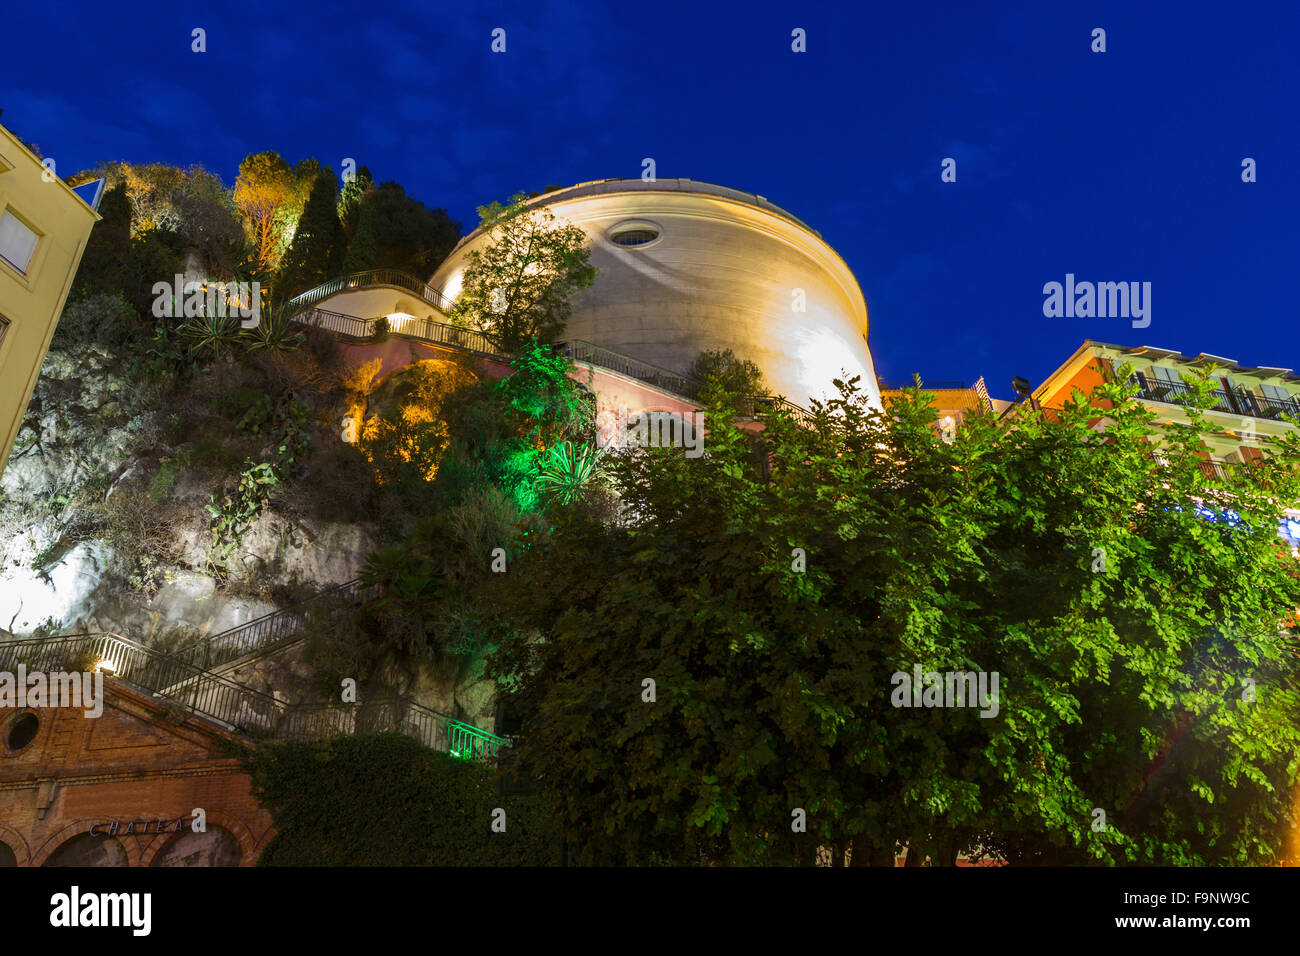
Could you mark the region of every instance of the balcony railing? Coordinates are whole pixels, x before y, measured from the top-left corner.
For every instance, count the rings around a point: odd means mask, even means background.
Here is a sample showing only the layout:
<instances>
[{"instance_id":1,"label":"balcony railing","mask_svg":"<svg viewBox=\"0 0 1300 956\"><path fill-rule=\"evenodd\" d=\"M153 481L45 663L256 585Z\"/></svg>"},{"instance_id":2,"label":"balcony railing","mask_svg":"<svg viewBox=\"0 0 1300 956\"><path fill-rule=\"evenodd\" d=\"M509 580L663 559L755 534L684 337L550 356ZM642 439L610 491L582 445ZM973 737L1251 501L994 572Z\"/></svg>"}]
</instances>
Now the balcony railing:
<instances>
[{"instance_id":1,"label":"balcony railing","mask_svg":"<svg viewBox=\"0 0 1300 956\"><path fill-rule=\"evenodd\" d=\"M1284 414L1300 417L1300 402L1258 395L1250 392L1238 391L1237 397L1244 413L1253 417L1276 420Z\"/></svg>"},{"instance_id":2,"label":"balcony railing","mask_svg":"<svg viewBox=\"0 0 1300 956\"><path fill-rule=\"evenodd\" d=\"M1300 402L1289 399L1280 399L1259 395L1244 389L1235 389L1231 397L1224 388L1218 388L1209 393L1216 400L1212 410L1266 419L1275 420L1284 414L1300 417ZM1136 379L1139 389L1137 397L1166 404L1185 405L1180 399L1191 395L1194 389L1186 383L1180 382L1175 383L1148 379Z\"/></svg>"},{"instance_id":3,"label":"balcony railing","mask_svg":"<svg viewBox=\"0 0 1300 956\"><path fill-rule=\"evenodd\" d=\"M1189 403L1178 399L1189 398L1194 394L1193 388L1185 382L1174 383L1157 380L1138 380L1139 389L1138 397L1163 404L1184 405ZM1209 394L1215 399L1214 410L1231 413L1238 413L1226 391L1220 387Z\"/></svg>"},{"instance_id":4,"label":"balcony railing","mask_svg":"<svg viewBox=\"0 0 1300 956\"><path fill-rule=\"evenodd\" d=\"M284 307L290 312L300 312L327 298L340 293L369 286L384 285L397 287L413 292L445 314L451 310L452 302L431 286L405 273L390 269L377 269L352 274L328 281L289 300Z\"/></svg>"}]
</instances>

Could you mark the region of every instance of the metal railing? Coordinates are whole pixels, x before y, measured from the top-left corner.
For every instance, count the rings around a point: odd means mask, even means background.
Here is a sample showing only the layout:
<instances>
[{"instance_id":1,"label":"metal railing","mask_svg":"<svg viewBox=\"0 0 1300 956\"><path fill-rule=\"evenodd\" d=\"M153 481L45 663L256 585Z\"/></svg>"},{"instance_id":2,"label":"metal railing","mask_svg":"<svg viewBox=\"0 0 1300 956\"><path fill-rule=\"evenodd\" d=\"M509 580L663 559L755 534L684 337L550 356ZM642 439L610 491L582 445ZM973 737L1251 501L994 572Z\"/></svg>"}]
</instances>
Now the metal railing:
<instances>
[{"instance_id":1,"label":"metal railing","mask_svg":"<svg viewBox=\"0 0 1300 956\"><path fill-rule=\"evenodd\" d=\"M510 357L499 351L487 336L482 333L446 323L412 317L408 319L388 318L388 329L390 333L432 344L450 347L507 362ZM378 319L366 319L341 313L313 308L293 316L291 321L306 326L319 328L344 337L357 340L371 339L375 334Z\"/></svg>"},{"instance_id":2,"label":"metal railing","mask_svg":"<svg viewBox=\"0 0 1300 956\"><path fill-rule=\"evenodd\" d=\"M431 286L401 271L390 269L375 269L352 274L328 281L289 300L284 306L290 313L301 311L331 296L350 290L379 285L393 286L415 293L444 313L450 310L452 302Z\"/></svg>"},{"instance_id":3,"label":"metal railing","mask_svg":"<svg viewBox=\"0 0 1300 956\"><path fill-rule=\"evenodd\" d=\"M1300 403L1294 400L1280 399L1259 395L1246 391L1239 391L1236 396L1245 414L1255 417L1267 419L1277 419L1283 414L1300 417Z\"/></svg>"},{"instance_id":4,"label":"metal railing","mask_svg":"<svg viewBox=\"0 0 1300 956\"><path fill-rule=\"evenodd\" d=\"M13 641L0 643L0 670L14 670L21 662L30 670L98 670L150 693L178 704L200 715L238 729L274 732L283 705L273 697L219 676L207 673L184 662L116 634L99 633ZM165 687L175 689L164 694Z\"/></svg>"},{"instance_id":5,"label":"metal railing","mask_svg":"<svg viewBox=\"0 0 1300 956\"><path fill-rule=\"evenodd\" d=\"M330 704L294 706L242 684L205 671L116 634L100 633L0 642L0 671L14 672L21 663L30 671L98 670L115 679L180 706L196 714L244 732L254 731L281 739L312 740L335 734L372 733L389 729L398 730L421 741L425 745L465 759L487 760L496 757L509 740L401 698L384 698L361 705Z\"/></svg>"},{"instance_id":6,"label":"metal railing","mask_svg":"<svg viewBox=\"0 0 1300 956\"><path fill-rule=\"evenodd\" d=\"M703 382L582 340L571 340L559 344L574 361L595 365L644 382L692 401L697 401L703 389Z\"/></svg>"},{"instance_id":7,"label":"metal railing","mask_svg":"<svg viewBox=\"0 0 1300 956\"><path fill-rule=\"evenodd\" d=\"M1186 405L1187 402L1178 400L1179 398L1190 397L1194 394L1193 388L1186 383L1144 379L1136 379L1139 386L1138 398L1174 405ZM1212 410L1234 413L1238 412L1226 391L1222 387L1214 390L1209 394L1216 400Z\"/></svg>"},{"instance_id":8,"label":"metal railing","mask_svg":"<svg viewBox=\"0 0 1300 956\"><path fill-rule=\"evenodd\" d=\"M209 636L189 646L174 652L170 655L200 670L213 670L234 661L253 655L264 655L281 646L296 641L304 635L307 623L307 609L314 607L337 607L370 599L378 594L379 588L355 579L311 596L288 607L262 616L237 626Z\"/></svg>"},{"instance_id":9,"label":"metal railing","mask_svg":"<svg viewBox=\"0 0 1300 956\"><path fill-rule=\"evenodd\" d=\"M373 337L377 320L309 307L314 303L346 290L369 284L401 285L393 277L404 278L412 287L417 284L426 290L433 291L425 284L394 270L372 270L328 282L291 300L287 307L298 324L320 328L351 339L362 340ZM698 404L704 387L701 381L583 340L571 340L556 344L574 361L588 364L619 373ZM434 320L413 317L409 319L389 319L389 333L433 344L454 348L507 362L509 358L484 333ZM784 407L802 423L810 423L812 415L805 409L773 395L749 400L762 408Z\"/></svg>"},{"instance_id":10,"label":"metal railing","mask_svg":"<svg viewBox=\"0 0 1300 956\"><path fill-rule=\"evenodd\" d=\"M317 740L336 734L365 734L396 730L414 738L429 747L463 759L493 760L510 741L410 701L397 698L385 698L347 707L334 704L297 708L287 713L277 732L279 738L301 740Z\"/></svg>"}]
</instances>

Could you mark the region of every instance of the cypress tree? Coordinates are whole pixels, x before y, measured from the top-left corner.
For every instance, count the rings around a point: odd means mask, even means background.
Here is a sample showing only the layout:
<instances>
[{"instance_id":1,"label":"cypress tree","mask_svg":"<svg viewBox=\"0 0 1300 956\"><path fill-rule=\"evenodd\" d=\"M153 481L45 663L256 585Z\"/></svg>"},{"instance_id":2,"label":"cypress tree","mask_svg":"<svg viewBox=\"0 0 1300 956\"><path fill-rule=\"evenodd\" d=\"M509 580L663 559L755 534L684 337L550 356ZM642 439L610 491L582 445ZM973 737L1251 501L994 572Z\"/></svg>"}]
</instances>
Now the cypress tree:
<instances>
[{"instance_id":1,"label":"cypress tree","mask_svg":"<svg viewBox=\"0 0 1300 956\"><path fill-rule=\"evenodd\" d=\"M343 231L337 215L336 196L336 182L332 174L322 173L315 180L281 269L279 288L285 296L292 296L325 282L340 272L343 245Z\"/></svg>"}]
</instances>

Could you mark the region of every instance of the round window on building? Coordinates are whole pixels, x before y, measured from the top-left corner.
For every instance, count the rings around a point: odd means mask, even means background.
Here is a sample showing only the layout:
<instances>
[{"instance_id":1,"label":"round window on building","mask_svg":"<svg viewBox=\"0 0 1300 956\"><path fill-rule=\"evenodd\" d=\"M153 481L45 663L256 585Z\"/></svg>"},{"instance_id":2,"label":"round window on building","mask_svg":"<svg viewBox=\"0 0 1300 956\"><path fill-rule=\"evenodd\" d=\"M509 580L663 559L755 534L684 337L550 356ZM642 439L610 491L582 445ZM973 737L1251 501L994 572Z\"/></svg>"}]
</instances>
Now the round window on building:
<instances>
[{"instance_id":1,"label":"round window on building","mask_svg":"<svg viewBox=\"0 0 1300 956\"><path fill-rule=\"evenodd\" d=\"M615 244L627 248L635 248L647 246L659 240L662 235L662 231L657 224L648 221L636 220L629 220L617 224L609 229L607 235L610 241Z\"/></svg>"},{"instance_id":2,"label":"round window on building","mask_svg":"<svg viewBox=\"0 0 1300 956\"><path fill-rule=\"evenodd\" d=\"M35 739L40 726L39 721L35 714L25 713L18 716L11 721L6 736L6 745L11 752L21 751Z\"/></svg>"}]
</instances>

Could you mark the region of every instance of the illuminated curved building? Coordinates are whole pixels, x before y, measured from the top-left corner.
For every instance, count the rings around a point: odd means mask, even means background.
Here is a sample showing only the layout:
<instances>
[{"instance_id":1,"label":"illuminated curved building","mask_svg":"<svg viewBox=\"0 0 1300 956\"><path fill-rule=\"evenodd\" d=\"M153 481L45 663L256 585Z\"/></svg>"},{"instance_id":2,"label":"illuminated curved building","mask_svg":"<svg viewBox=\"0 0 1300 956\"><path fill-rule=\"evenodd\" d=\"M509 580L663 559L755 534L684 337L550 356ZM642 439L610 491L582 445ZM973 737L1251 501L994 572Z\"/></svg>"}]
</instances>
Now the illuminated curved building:
<instances>
[{"instance_id":1,"label":"illuminated curved building","mask_svg":"<svg viewBox=\"0 0 1300 956\"><path fill-rule=\"evenodd\" d=\"M760 196L686 179L646 181L617 179L585 183L537 196L533 204L549 206L558 219L580 227L589 237L591 263L600 270L593 287L576 295L564 338L591 343L674 372L685 373L703 349L731 349L739 358L753 360L762 370L772 391L799 405L835 394L833 378L861 376L860 387L878 408L878 388L867 343L868 317L863 295L848 266L813 228ZM430 285L452 301L459 294L468 252L484 245L488 237L480 228L463 239L430 280Z\"/></svg>"}]
</instances>

